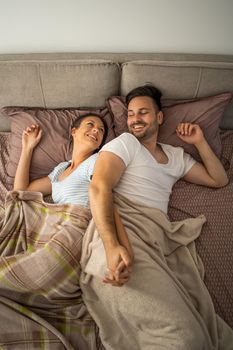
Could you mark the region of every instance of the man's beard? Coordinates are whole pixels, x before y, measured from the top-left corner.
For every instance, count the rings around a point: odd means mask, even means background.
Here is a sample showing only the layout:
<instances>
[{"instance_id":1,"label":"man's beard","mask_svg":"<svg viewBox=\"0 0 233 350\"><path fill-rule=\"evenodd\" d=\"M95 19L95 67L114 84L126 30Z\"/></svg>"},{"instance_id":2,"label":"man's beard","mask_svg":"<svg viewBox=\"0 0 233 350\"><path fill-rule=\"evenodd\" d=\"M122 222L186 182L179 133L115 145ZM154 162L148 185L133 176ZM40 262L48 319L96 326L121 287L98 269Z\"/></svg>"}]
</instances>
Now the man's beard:
<instances>
[{"instance_id":1,"label":"man's beard","mask_svg":"<svg viewBox=\"0 0 233 350\"><path fill-rule=\"evenodd\" d=\"M147 130L142 130L141 132L137 132L133 130L130 130L130 133L136 137L136 138L140 140L144 139L147 135Z\"/></svg>"},{"instance_id":2,"label":"man's beard","mask_svg":"<svg viewBox=\"0 0 233 350\"><path fill-rule=\"evenodd\" d=\"M157 133L158 129L158 125L156 122L148 128L143 130L139 131L133 129L133 125L130 126L129 131L132 134L139 140L142 141L144 141L150 138L151 138L151 136ZM136 123L137 125L141 125L140 124L145 126L148 124L142 123Z\"/></svg>"}]
</instances>

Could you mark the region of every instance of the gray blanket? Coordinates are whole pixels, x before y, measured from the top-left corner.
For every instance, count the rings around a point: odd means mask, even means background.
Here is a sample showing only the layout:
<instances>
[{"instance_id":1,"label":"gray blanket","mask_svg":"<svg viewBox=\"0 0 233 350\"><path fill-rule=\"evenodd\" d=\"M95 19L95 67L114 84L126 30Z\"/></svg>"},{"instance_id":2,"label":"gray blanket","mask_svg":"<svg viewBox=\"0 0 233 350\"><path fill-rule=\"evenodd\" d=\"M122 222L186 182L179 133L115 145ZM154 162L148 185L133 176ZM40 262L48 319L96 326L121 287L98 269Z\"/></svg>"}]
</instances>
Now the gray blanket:
<instances>
[{"instance_id":1,"label":"gray blanket","mask_svg":"<svg viewBox=\"0 0 233 350\"><path fill-rule=\"evenodd\" d=\"M118 195L115 200L132 244L135 255L132 276L129 282L122 287L113 287L102 283L101 278L106 270L106 262L103 253L103 246L93 222L89 226L84 238L82 256L82 264L81 285L84 299L90 313L95 320L100 330L101 339L107 350L151 350L159 349L174 350L212 350L216 349L228 350L233 349L233 331L225 322L216 315L209 293L203 282L204 269L201 261L196 252L194 240L200 235L202 227L205 222L204 216L177 222L170 222L165 214L158 210L131 203Z\"/></svg>"}]
</instances>

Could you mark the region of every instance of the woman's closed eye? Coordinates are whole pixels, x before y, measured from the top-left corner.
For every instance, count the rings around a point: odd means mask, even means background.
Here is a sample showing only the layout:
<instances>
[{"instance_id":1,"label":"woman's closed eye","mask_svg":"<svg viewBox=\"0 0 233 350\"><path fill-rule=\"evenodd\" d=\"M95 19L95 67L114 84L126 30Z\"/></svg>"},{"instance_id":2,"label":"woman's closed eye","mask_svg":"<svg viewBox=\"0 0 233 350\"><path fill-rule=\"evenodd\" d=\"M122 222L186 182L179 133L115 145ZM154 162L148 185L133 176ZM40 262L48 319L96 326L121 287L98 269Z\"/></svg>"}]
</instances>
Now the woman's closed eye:
<instances>
[{"instance_id":1,"label":"woman's closed eye","mask_svg":"<svg viewBox=\"0 0 233 350\"><path fill-rule=\"evenodd\" d=\"M94 128L94 127L99 130L100 133L101 131L102 135L105 131L104 127L100 126L102 127L96 126L95 127L95 123L91 121L88 121L87 124L90 128Z\"/></svg>"}]
</instances>

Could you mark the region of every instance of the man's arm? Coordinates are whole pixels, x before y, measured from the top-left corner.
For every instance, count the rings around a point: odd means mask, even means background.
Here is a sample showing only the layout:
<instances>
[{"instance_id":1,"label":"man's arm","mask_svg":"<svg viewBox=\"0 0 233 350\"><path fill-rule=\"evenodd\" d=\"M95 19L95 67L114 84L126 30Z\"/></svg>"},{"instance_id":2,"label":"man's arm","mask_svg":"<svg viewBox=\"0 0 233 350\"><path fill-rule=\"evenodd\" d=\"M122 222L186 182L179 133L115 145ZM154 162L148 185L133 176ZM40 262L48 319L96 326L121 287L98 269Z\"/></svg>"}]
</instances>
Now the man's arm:
<instances>
[{"instance_id":1,"label":"man's arm","mask_svg":"<svg viewBox=\"0 0 233 350\"><path fill-rule=\"evenodd\" d=\"M98 231L102 239L105 248L108 267L112 275L112 279L119 280L120 273L126 268L130 268L132 262L132 258L126 248L121 245L117 235L114 216L113 201L113 196L112 192L114 187L116 186L122 175L125 169L125 165L121 158L110 152L102 151L96 162L93 177L89 189L91 210Z\"/></svg>"},{"instance_id":2,"label":"man's arm","mask_svg":"<svg viewBox=\"0 0 233 350\"><path fill-rule=\"evenodd\" d=\"M126 248L132 260L133 260L134 256L133 250L129 238L122 221L116 205L114 205L114 216L116 228L117 233L117 237L120 244Z\"/></svg>"},{"instance_id":3,"label":"man's arm","mask_svg":"<svg viewBox=\"0 0 233 350\"><path fill-rule=\"evenodd\" d=\"M216 188L225 186L228 182L228 178L226 173L222 164L210 147L204 136L202 131L198 124L194 124L186 123L182 123L177 126L177 136L187 143L192 144L196 147L203 162L203 164L197 162L188 172L183 178L185 180L192 183L203 185Z\"/></svg>"}]
</instances>

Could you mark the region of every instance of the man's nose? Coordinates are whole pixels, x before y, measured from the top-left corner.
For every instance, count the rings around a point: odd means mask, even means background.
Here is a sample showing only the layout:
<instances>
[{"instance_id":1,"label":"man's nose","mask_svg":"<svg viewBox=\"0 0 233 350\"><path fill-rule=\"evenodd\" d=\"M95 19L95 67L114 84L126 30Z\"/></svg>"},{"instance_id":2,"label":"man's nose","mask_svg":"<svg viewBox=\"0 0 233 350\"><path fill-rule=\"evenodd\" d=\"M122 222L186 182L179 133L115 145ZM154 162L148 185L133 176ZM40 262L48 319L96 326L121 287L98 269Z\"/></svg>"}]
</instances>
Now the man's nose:
<instances>
[{"instance_id":1,"label":"man's nose","mask_svg":"<svg viewBox=\"0 0 233 350\"><path fill-rule=\"evenodd\" d=\"M141 121L141 118L139 114L135 114L133 118L132 117L132 121L135 122L133 123Z\"/></svg>"}]
</instances>

